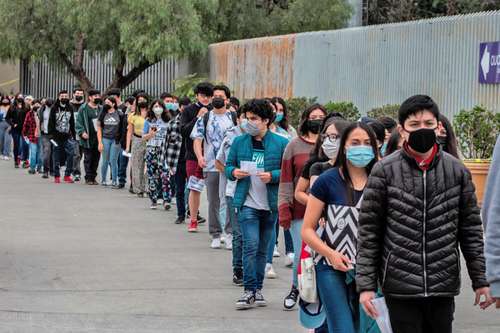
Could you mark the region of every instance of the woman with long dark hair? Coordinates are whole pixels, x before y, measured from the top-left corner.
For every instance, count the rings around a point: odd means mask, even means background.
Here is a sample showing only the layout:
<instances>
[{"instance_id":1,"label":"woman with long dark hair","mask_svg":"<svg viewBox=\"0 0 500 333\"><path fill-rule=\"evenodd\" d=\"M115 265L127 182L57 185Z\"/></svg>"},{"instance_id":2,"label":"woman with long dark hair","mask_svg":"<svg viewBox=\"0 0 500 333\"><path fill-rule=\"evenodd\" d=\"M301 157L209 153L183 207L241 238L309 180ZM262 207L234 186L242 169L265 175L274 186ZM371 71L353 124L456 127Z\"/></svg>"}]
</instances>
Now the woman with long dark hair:
<instances>
[{"instance_id":1,"label":"woman with long dark hair","mask_svg":"<svg viewBox=\"0 0 500 333\"><path fill-rule=\"evenodd\" d=\"M457 146L457 140L452 126L450 122L446 116L440 114L439 117L440 126L439 127L439 134L437 137L437 141L444 151L450 154L458 159L461 159Z\"/></svg>"},{"instance_id":2,"label":"woman with long dark hair","mask_svg":"<svg viewBox=\"0 0 500 333\"><path fill-rule=\"evenodd\" d=\"M275 117L274 122L276 133L286 136L290 140L297 137L297 132L294 127L290 125L290 122L288 113L288 109L286 103L283 98L279 97L274 97L270 100L273 105L275 112Z\"/></svg>"},{"instance_id":3,"label":"woman with long dark hair","mask_svg":"<svg viewBox=\"0 0 500 333\"><path fill-rule=\"evenodd\" d=\"M7 123L9 124L11 128L10 132L12 136L13 143L13 147L14 161L15 168L19 168L20 162L23 161L23 168L28 168L29 164L28 160L29 151L29 147L22 136L22 131L27 111L27 107L21 94L17 94L12 104L7 113L6 118Z\"/></svg>"},{"instance_id":4,"label":"woman with long dark hair","mask_svg":"<svg viewBox=\"0 0 500 333\"><path fill-rule=\"evenodd\" d=\"M311 194L308 201L301 233L305 243L317 253L315 270L318 294L326 312L328 332L354 333L356 325L355 320L360 317L356 307L352 308L351 304L359 299L354 282L346 282L354 279L357 235L357 218L364 190L373 165L378 161L379 149L376 138L372 130L368 125L358 122L346 128L340 140L338 154L334 168L322 174L316 181L311 189ZM318 222L322 216L326 218L325 228L320 237L317 233Z\"/></svg>"},{"instance_id":5,"label":"woman with long dark hair","mask_svg":"<svg viewBox=\"0 0 500 333\"><path fill-rule=\"evenodd\" d=\"M130 192L137 194L138 197L143 197L145 190L145 172L144 174L145 162L146 142L143 138L143 132L145 120L148 113L148 102L146 94L139 94L132 105L132 113L128 116L127 137L127 144L126 149L128 153L131 153L131 165L130 169L131 175L131 187Z\"/></svg>"},{"instance_id":6,"label":"woman with long dark hair","mask_svg":"<svg viewBox=\"0 0 500 333\"><path fill-rule=\"evenodd\" d=\"M11 133L10 135L11 128L10 124L7 122L6 117L8 113L11 106L8 96L3 96L0 101L0 156L0 160L10 160L11 146Z\"/></svg>"}]
</instances>

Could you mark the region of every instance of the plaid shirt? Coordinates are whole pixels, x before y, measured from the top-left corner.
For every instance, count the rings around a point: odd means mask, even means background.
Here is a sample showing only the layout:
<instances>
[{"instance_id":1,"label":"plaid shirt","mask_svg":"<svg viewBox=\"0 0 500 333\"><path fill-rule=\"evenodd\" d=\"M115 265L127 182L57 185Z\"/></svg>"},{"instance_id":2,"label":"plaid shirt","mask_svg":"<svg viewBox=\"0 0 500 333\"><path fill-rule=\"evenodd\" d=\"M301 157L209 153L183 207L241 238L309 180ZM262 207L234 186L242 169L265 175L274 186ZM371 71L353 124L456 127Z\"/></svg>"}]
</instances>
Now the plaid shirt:
<instances>
[{"instance_id":1,"label":"plaid shirt","mask_svg":"<svg viewBox=\"0 0 500 333\"><path fill-rule=\"evenodd\" d=\"M182 136L180 130L180 113L175 118L168 122L166 129L166 137L163 147L162 145L161 161L162 165L166 165L167 169L171 170L171 174L175 174L178 162L180 155L182 143Z\"/></svg>"},{"instance_id":2,"label":"plaid shirt","mask_svg":"<svg viewBox=\"0 0 500 333\"><path fill-rule=\"evenodd\" d=\"M38 139L36 135L37 125L35 117L36 117L35 113L33 111L29 111L26 116L22 131L22 135L28 138L28 140L32 143L37 143Z\"/></svg>"}]
</instances>

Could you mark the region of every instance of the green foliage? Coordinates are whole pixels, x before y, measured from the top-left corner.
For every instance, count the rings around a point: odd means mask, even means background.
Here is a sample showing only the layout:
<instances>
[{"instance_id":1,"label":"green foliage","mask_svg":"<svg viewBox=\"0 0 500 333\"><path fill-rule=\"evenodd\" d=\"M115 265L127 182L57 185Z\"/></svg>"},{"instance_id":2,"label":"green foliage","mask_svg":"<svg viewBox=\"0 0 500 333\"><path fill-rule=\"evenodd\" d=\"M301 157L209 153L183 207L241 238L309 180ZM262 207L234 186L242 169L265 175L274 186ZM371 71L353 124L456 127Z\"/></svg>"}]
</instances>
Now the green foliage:
<instances>
[{"instance_id":1,"label":"green foliage","mask_svg":"<svg viewBox=\"0 0 500 333\"><path fill-rule=\"evenodd\" d=\"M297 128L300 122L300 118L303 111L313 104L317 103L317 97L312 98L302 97L293 97L295 98L290 98L285 101L287 106L288 111L288 115L291 125Z\"/></svg>"},{"instance_id":2,"label":"green foliage","mask_svg":"<svg viewBox=\"0 0 500 333\"><path fill-rule=\"evenodd\" d=\"M206 77L200 76L196 73L190 74L184 77L174 80L175 89L173 94L180 97L185 96L190 97L192 100L195 96L193 89L197 84L208 80Z\"/></svg>"},{"instance_id":3,"label":"green foliage","mask_svg":"<svg viewBox=\"0 0 500 333\"><path fill-rule=\"evenodd\" d=\"M476 106L471 110L461 110L454 118L453 124L458 141L460 149L466 159L490 159L492 155L495 143L500 130L500 113L496 113L481 106Z\"/></svg>"},{"instance_id":4,"label":"green foliage","mask_svg":"<svg viewBox=\"0 0 500 333\"><path fill-rule=\"evenodd\" d=\"M341 114L347 119L351 121L358 121L361 116L361 115L357 107L351 102L336 102L330 101L324 105L328 112L328 113L337 112Z\"/></svg>"},{"instance_id":5,"label":"green foliage","mask_svg":"<svg viewBox=\"0 0 500 333\"><path fill-rule=\"evenodd\" d=\"M384 105L381 107L371 109L373 110L368 111L367 115L372 118L378 119L382 117L390 117L396 120L398 119L398 113L400 106L399 104L386 104L388 105Z\"/></svg>"}]
</instances>

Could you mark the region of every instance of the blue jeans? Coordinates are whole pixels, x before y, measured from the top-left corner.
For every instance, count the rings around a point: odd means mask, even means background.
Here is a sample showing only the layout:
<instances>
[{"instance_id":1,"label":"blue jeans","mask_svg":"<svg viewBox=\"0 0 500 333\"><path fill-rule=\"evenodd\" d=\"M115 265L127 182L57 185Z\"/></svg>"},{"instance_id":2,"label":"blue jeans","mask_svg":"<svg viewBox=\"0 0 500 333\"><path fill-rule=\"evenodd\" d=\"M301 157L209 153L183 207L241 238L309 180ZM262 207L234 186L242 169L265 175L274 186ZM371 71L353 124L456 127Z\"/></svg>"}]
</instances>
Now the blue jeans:
<instances>
[{"instance_id":1,"label":"blue jeans","mask_svg":"<svg viewBox=\"0 0 500 333\"><path fill-rule=\"evenodd\" d=\"M6 121L0 121L0 155L9 156L10 156L11 152L11 135L9 131L7 129L10 127Z\"/></svg>"},{"instance_id":2,"label":"blue jeans","mask_svg":"<svg viewBox=\"0 0 500 333\"><path fill-rule=\"evenodd\" d=\"M111 164L112 182L115 186L117 184L118 174L118 158L120 151L120 145L116 143L114 139L103 138L102 141L103 146L101 172L101 179L102 183L106 183L108 167Z\"/></svg>"},{"instance_id":3,"label":"blue jeans","mask_svg":"<svg viewBox=\"0 0 500 333\"><path fill-rule=\"evenodd\" d=\"M232 263L233 271L237 269L242 269L243 265L242 257L243 253L243 246L241 228L234 208L232 202L234 198L226 196L227 213L226 213L232 226L232 234L233 238L232 243Z\"/></svg>"},{"instance_id":4,"label":"blue jeans","mask_svg":"<svg viewBox=\"0 0 500 333\"><path fill-rule=\"evenodd\" d=\"M293 244L294 253L293 272L293 286L298 287L298 281L297 270L300 259L301 250L302 246L301 229L302 228L303 220L292 220L290 228L290 233L292 238Z\"/></svg>"},{"instance_id":5,"label":"blue jeans","mask_svg":"<svg viewBox=\"0 0 500 333\"><path fill-rule=\"evenodd\" d=\"M269 211L255 209L243 206L238 214L238 221L240 225L243 238L243 279L244 289L252 291L262 289L265 269L267 250L274 231L274 221L276 221L276 214Z\"/></svg>"},{"instance_id":6,"label":"blue jeans","mask_svg":"<svg viewBox=\"0 0 500 333\"><path fill-rule=\"evenodd\" d=\"M318 292L326 313L328 330L329 333L355 333L356 321L356 314L354 314L350 305L352 302L356 302L356 296L354 283L348 286L346 283L346 273L335 270L330 266L326 264L323 259L316 266L316 279Z\"/></svg>"},{"instance_id":7,"label":"blue jeans","mask_svg":"<svg viewBox=\"0 0 500 333\"><path fill-rule=\"evenodd\" d=\"M29 147L30 152L29 157L30 170L34 171L36 169L41 169L41 160L39 147L40 137L38 141L38 143L34 143L30 142Z\"/></svg>"},{"instance_id":8,"label":"blue jeans","mask_svg":"<svg viewBox=\"0 0 500 333\"><path fill-rule=\"evenodd\" d=\"M277 242L277 238L278 234L276 230L277 230L276 226L278 226L279 229L278 220L277 218L273 223L273 231L271 241L270 241L267 253L266 263L271 264L272 264L273 260L274 249Z\"/></svg>"},{"instance_id":9,"label":"blue jeans","mask_svg":"<svg viewBox=\"0 0 500 333\"><path fill-rule=\"evenodd\" d=\"M293 242L290 231L288 229L283 231L284 237L285 248L285 252L286 254L295 252L294 251L293 246ZM276 245L278 244L279 232L280 227L278 222L278 224L276 226Z\"/></svg>"},{"instance_id":10,"label":"blue jeans","mask_svg":"<svg viewBox=\"0 0 500 333\"><path fill-rule=\"evenodd\" d=\"M118 180L119 184L124 185L126 184L127 172L127 168L129 160L129 158L123 155L124 150L120 149L119 153L118 164Z\"/></svg>"},{"instance_id":11,"label":"blue jeans","mask_svg":"<svg viewBox=\"0 0 500 333\"><path fill-rule=\"evenodd\" d=\"M58 146L53 148L54 152L54 177L60 177L60 167L65 154L66 162L65 176L71 176L72 172L74 142L70 138L65 140L59 141L56 142Z\"/></svg>"}]
</instances>

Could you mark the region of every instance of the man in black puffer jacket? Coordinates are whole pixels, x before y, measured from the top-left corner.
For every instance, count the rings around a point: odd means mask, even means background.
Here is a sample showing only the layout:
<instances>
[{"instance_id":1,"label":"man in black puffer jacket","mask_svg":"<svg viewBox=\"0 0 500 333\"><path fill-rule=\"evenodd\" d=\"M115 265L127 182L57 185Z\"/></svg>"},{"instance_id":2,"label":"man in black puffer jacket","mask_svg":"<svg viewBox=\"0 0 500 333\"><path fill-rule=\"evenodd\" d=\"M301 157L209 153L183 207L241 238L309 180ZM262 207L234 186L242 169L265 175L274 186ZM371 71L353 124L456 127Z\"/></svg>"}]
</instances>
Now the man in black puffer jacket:
<instances>
[{"instance_id":1,"label":"man in black puffer jacket","mask_svg":"<svg viewBox=\"0 0 500 333\"><path fill-rule=\"evenodd\" d=\"M479 304L483 309L493 303L485 276L485 262L483 254L483 233L475 192L470 173L461 161L442 151L436 143L439 109L430 96L416 95L403 102L399 111L399 131L405 142L403 148L377 163L372 170L365 192L359 220L356 280L361 302L369 315L376 316L376 312L371 302L379 285L386 298L394 333L451 333L454 309L454 297L460 293L460 258L459 245L464 256L478 305L481 297L486 298Z\"/></svg>"}]
</instances>

